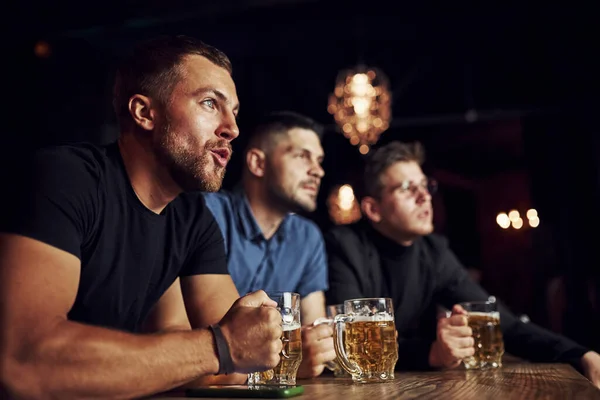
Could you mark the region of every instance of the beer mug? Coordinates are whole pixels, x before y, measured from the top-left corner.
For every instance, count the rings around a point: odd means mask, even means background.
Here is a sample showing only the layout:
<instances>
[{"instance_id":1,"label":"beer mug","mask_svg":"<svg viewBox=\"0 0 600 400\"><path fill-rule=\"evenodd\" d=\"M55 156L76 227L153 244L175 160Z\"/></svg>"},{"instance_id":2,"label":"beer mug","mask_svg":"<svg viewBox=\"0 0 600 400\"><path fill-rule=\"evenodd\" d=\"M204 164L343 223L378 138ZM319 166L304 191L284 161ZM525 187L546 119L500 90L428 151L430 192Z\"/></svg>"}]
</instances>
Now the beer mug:
<instances>
[{"instance_id":1,"label":"beer mug","mask_svg":"<svg viewBox=\"0 0 600 400\"><path fill-rule=\"evenodd\" d=\"M354 382L363 383L391 381L394 377L394 368L398 358L398 347L395 335L396 331L395 327L392 300L388 298L347 299L344 303L344 313L335 316L334 343L338 361L342 368L350 374Z\"/></svg>"},{"instance_id":2,"label":"beer mug","mask_svg":"<svg viewBox=\"0 0 600 400\"><path fill-rule=\"evenodd\" d=\"M277 302L277 309L281 312L283 332L281 339L283 346L280 356L280 361L275 368L267 371L250 373L248 377L248 385L295 385L297 372L301 362L302 358L301 325L300 316L300 295L296 293L286 292L272 292L267 294L270 298Z\"/></svg>"},{"instance_id":3,"label":"beer mug","mask_svg":"<svg viewBox=\"0 0 600 400\"><path fill-rule=\"evenodd\" d=\"M458 304L467 311L468 325L472 328L475 351L474 355L463 360L466 369L498 368L502 366L502 357L504 353L504 347L503 338L500 325L500 315L497 309L497 303L494 301L476 301Z\"/></svg>"}]
</instances>

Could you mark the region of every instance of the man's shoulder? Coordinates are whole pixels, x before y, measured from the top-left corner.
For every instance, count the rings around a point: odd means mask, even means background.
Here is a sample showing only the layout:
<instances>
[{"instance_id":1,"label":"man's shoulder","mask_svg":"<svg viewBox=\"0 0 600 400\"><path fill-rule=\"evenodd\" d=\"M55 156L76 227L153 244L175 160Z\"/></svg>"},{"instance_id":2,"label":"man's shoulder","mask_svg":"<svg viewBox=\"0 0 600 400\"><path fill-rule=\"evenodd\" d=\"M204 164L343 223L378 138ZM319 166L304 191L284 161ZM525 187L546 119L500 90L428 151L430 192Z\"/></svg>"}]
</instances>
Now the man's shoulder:
<instances>
[{"instance_id":1,"label":"man's shoulder","mask_svg":"<svg viewBox=\"0 0 600 400\"><path fill-rule=\"evenodd\" d=\"M35 172L48 174L57 171L61 173L65 179L70 176L98 176L104 168L108 161L107 147L99 146L88 143L75 144L46 147L37 150L30 155L29 161Z\"/></svg>"},{"instance_id":2,"label":"man's shoulder","mask_svg":"<svg viewBox=\"0 0 600 400\"><path fill-rule=\"evenodd\" d=\"M295 214L288 215L287 229L296 233L307 235L316 236L321 237L321 231L318 226L315 222L303 216Z\"/></svg>"},{"instance_id":3,"label":"man's shoulder","mask_svg":"<svg viewBox=\"0 0 600 400\"><path fill-rule=\"evenodd\" d=\"M221 214L232 211L234 207L233 205L234 199L234 193L230 191L222 190L217 192L201 192L201 194L204 199L206 206L216 215Z\"/></svg>"},{"instance_id":4,"label":"man's shoulder","mask_svg":"<svg viewBox=\"0 0 600 400\"><path fill-rule=\"evenodd\" d=\"M29 153L19 161L20 165L14 166L22 171L20 175L24 177L21 184L25 185L32 184L39 189L64 190L68 192L76 191L95 190L107 170L108 158L106 148L91 144L83 143L79 144L45 147Z\"/></svg>"},{"instance_id":5,"label":"man's shoulder","mask_svg":"<svg viewBox=\"0 0 600 400\"><path fill-rule=\"evenodd\" d=\"M90 143L78 143L74 144L68 144L44 147L40 148L33 152L33 159L51 160L59 162L63 161L83 164L96 162L107 158L107 150L108 146L100 146Z\"/></svg>"},{"instance_id":6,"label":"man's shoulder","mask_svg":"<svg viewBox=\"0 0 600 400\"><path fill-rule=\"evenodd\" d=\"M339 225L334 227L327 231L326 235L325 235L327 239L332 240L343 243L359 243L364 242L367 236L367 228L363 220L355 223L344 225Z\"/></svg>"}]
</instances>

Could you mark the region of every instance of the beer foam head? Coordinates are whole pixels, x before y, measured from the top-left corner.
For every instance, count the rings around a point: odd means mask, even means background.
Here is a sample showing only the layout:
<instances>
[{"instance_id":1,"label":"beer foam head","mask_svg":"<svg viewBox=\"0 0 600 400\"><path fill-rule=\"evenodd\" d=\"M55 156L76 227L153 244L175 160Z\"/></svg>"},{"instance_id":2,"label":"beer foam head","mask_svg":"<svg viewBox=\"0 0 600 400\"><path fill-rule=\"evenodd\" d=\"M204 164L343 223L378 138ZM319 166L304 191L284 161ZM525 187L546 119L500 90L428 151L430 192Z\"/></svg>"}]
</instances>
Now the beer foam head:
<instances>
[{"instance_id":1,"label":"beer foam head","mask_svg":"<svg viewBox=\"0 0 600 400\"><path fill-rule=\"evenodd\" d=\"M290 324L283 324L282 329L283 327L283 331L290 331L302 328L300 323L292 323Z\"/></svg>"},{"instance_id":2,"label":"beer foam head","mask_svg":"<svg viewBox=\"0 0 600 400\"><path fill-rule=\"evenodd\" d=\"M371 315L353 315L353 321L351 322L369 322L390 321L394 321L394 318L389 313L381 312L383 313L379 313Z\"/></svg>"},{"instance_id":3,"label":"beer foam head","mask_svg":"<svg viewBox=\"0 0 600 400\"><path fill-rule=\"evenodd\" d=\"M495 312L469 312L468 314L469 316L478 317L484 317L496 319L500 320L500 315L498 311L493 311Z\"/></svg>"}]
</instances>

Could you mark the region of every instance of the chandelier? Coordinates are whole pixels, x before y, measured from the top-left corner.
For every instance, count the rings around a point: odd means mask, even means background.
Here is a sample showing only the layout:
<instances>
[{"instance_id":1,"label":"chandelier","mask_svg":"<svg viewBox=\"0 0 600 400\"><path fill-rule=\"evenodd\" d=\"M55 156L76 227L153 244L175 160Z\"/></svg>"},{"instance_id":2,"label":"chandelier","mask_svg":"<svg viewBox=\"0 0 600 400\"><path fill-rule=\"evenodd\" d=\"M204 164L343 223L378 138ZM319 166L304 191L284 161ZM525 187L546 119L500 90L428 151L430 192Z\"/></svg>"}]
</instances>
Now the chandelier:
<instances>
[{"instance_id":1,"label":"chandelier","mask_svg":"<svg viewBox=\"0 0 600 400\"><path fill-rule=\"evenodd\" d=\"M341 71L338 75L334 92L330 95L328 105L328 112L333 115L336 122L352 145L358 146L361 154L367 154L370 146L376 143L382 133L389 128L391 117L391 95L387 78L380 70L360 66L352 70Z\"/></svg>"}]
</instances>

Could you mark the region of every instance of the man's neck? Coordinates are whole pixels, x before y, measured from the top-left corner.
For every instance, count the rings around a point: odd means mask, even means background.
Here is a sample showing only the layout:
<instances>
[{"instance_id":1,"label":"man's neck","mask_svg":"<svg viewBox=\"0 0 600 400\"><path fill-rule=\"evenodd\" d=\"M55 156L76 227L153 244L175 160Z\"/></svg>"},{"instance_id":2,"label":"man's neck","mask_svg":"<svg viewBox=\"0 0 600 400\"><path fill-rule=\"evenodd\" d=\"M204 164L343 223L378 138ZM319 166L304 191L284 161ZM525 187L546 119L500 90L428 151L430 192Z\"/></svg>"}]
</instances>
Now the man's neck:
<instances>
[{"instance_id":1,"label":"man's neck","mask_svg":"<svg viewBox=\"0 0 600 400\"><path fill-rule=\"evenodd\" d=\"M147 208L157 214L160 214L164 209L182 190L174 183L165 170L159 163L149 143L134 132L128 133L121 133L118 142L119 149L131 184L133 189L141 203Z\"/></svg>"},{"instance_id":2,"label":"man's neck","mask_svg":"<svg viewBox=\"0 0 600 400\"><path fill-rule=\"evenodd\" d=\"M263 236L268 240L273 236L281 224L288 212L280 209L277 205L271 203L269 200L265 190L257 184L248 182L244 182L243 187L245 193L247 197L250 208L255 219L262 232Z\"/></svg>"},{"instance_id":3,"label":"man's neck","mask_svg":"<svg viewBox=\"0 0 600 400\"><path fill-rule=\"evenodd\" d=\"M412 245L415 239L414 237L408 237L407 235L403 235L399 233L389 230L380 224L372 223L374 222L369 222L372 227L378 232L382 235L391 240L403 246L407 247Z\"/></svg>"}]
</instances>

